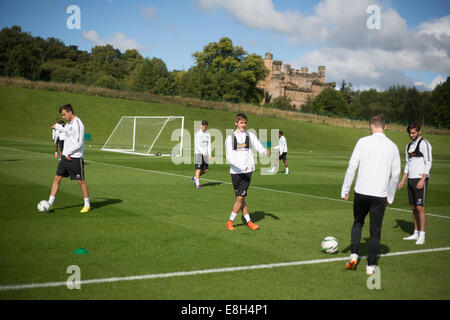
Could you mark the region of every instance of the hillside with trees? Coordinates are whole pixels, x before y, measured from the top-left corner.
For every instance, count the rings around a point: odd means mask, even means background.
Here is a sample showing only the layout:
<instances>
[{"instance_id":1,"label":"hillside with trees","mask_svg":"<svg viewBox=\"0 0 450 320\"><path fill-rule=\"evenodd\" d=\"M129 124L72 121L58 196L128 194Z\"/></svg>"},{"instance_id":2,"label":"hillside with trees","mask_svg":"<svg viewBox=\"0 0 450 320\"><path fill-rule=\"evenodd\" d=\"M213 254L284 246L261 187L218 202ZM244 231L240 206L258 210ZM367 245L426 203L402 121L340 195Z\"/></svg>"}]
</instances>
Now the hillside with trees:
<instances>
[{"instance_id":1,"label":"hillside with trees","mask_svg":"<svg viewBox=\"0 0 450 320\"><path fill-rule=\"evenodd\" d=\"M204 46L203 50L192 53L194 64L189 70L169 70L163 59L155 57L151 58L144 57L136 50L127 50L123 52L109 45L92 47L91 52L80 50L74 45L66 45L61 41L52 37L44 39L23 31L18 25L0 30L0 76L11 77L21 77L32 80L79 83L89 86L97 86L111 89L130 90L166 95L198 98L215 101L227 101L235 103L248 103L260 105L264 99L264 92L255 85L268 74L262 56L255 54L250 54L241 47L233 45L232 40L226 37L221 38L218 42L212 42ZM325 89L315 99L310 101L302 108L302 112L311 112L326 115L353 118L368 118L375 113L382 112L392 121L409 121L414 120L437 126L450 127L450 76L446 81L436 86L433 91L420 91L413 87L394 86L382 91L374 89L364 90L354 90L352 83L343 80L337 90ZM265 106L275 108L290 110L288 97L281 97L269 102Z\"/></svg>"}]
</instances>

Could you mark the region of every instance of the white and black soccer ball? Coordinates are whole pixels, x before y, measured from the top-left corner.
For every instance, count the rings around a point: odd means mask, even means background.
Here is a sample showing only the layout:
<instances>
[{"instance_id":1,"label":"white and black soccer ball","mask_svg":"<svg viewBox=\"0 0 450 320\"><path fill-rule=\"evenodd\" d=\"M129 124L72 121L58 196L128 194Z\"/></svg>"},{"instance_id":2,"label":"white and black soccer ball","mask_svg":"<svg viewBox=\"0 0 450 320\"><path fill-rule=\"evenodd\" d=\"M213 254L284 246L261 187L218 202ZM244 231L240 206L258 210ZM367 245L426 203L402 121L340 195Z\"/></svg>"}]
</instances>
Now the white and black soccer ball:
<instances>
[{"instance_id":1,"label":"white and black soccer ball","mask_svg":"<svg viewBox=\"0 0 450 320\"><path fill-rule=\"evenodd\" d=\"M330 236L328 236L323 239L321 244L322 252L327 253L337 253L339 249L339 244L338 240L334 237Z\"/></svg>"},{"instance_id":2,"label":"white and black soccer ball","mask_svg":"<svg viewBox=\"0 0 450 320\"><path fill-rule=\"evenodd\" d=\"M37 208L39 212L43 213L45 212L49 212L51 206L49 202L46 200L42 200L37 204Z\"/></svg>"}]
</instances>

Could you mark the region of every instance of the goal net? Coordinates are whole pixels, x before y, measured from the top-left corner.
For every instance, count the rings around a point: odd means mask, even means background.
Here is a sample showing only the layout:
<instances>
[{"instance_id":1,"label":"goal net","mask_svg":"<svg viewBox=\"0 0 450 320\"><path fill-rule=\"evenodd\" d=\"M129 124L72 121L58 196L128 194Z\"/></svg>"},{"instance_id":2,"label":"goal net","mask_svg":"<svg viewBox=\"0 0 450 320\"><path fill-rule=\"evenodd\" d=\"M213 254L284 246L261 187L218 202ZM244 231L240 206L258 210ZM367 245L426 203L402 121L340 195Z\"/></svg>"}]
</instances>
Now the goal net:
<instances>
[{"instance_id":1,"label":"goal net","mask_svg":"<svg viewBox=\"0 0 450 320\"><path fill-rule=\"evenodd\" d=\"M163 156L181 156L182 152L184 121L184 116L122 116L107 140L101 150L116 152L150 156L160 155ZM173 135L176 141L171 140Z\"/></svg>"}]
</instances>

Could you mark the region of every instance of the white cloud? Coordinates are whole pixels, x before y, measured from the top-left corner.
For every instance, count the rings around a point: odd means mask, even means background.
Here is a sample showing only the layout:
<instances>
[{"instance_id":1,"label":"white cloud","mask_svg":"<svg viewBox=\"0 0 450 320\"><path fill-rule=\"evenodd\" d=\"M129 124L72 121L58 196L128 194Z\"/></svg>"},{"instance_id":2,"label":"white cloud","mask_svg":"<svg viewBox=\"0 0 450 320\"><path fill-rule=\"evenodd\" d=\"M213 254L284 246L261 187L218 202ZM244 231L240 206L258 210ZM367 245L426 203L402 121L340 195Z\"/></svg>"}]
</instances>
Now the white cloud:
<instances>
[{"instance_id":1,"label":"white cloud","mask_svg":"<svg viewBox=\"0 0 450 320\"><path fill-rule=\"evenodd\" d=\"M87 31L83 30L81 35L87 40L94 46L103 46L109 44L115 48L123 52L129 49L135 49L141 51L146 51L150 49L143 45L139 44L137 40L128 38L123 34L119 32L114 33L110 38L105 40L100 38L96 31L92 30Z\"/></svg>"},{"instance_id":2,"label":"white cloud","mask_svg":"<svg viewBox=\"0 0 450 320\"><path fill-rule=\"evenodd\" d=\"M318 65L325 65L327 69L327 81L338 81L345 79L360 87L373 87L382 89L394 84L414 85L414 81L405 75L403 71L423 71L450 74L450 15L435 20L424 22L415 29L408 28L407 21L394 9L383 6L379 0L323 0L317 4L311 14L305 15L298 11L277 11L271 0L197 0L198 6L206 10L225 9L239 22L250 28L273 31L286 36L291 44L302 46L314 44L317 49L289 63L294 67L309 66L316 69ZM369 30L366 22L370 15L365 12L369 5L377 5L380 9L381 29Z\"/></svg>"},{"instance_id":3,"label":"white cloud","mask_svg":"<svg viewBox=\"0 0 450 320\"><path fill-rule=\"evenodd\" d=\"M139 12L140 14L144 19L147 24L149 24L154 20L159 21L159 15L157 11L157 8L153 6L147 6L141 5L139 9Z\"/></svg>"}]
</instances>

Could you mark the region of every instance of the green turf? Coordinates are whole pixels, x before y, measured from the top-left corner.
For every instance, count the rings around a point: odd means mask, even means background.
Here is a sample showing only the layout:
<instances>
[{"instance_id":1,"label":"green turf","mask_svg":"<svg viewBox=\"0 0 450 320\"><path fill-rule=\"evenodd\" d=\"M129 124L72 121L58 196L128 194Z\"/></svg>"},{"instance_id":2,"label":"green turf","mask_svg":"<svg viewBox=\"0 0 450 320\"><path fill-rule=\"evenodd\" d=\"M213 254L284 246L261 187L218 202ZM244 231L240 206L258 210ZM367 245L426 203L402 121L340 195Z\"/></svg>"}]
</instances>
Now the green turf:
<instances>
[{"instance_id":1,"label":"green turf","mask_svg":"<svg viewBox=\"0 0 450 320\"><path fill-rule=\"evenodd\" d=\"M339 195L347 164L355 142L361 137L368 134L368 130L348 129L308 123L250 116L248 127L258 129L279 128L285 132L289 148L288 159L292 174L269 176L254 173L247 201L253 221L262 226L259 231L250 231L238 216L235 232L228 232L225 227L234 199L227 165L214 165L202 181L203 189L195 190L192 182L193 164L174 165L169 158L152 158L104 152L100 148L122 115L183 115L192 140L193 120L208 119L210 127L224 131L233 128L234 113L62 93L0 87L0 179L2 208L0 218L0 286L65 281L70 276L66 272L68 265L80 266L82 280L189 271L345 257L349 255L350 230L352 222L352 202L339 201ZM365 259L361 260L358 271L344 271L345 261L165 278L82 285L80 290L61 287L0 291L0 299L450 299L450 293L450 251L380 257L381 290L369 290L366 285ZM401 239L413 230L405 189L398 192L394 204L385 211L380 252L389 254L405 251L450 247L450 195L450 136L426 136L433 146L433 168L427 199L427 211L433 215L427 218L427 243L420 247ZM79 184L64 179L55 204L55 213L37 214L36 205L39 200L47 199L57 163L53 157L50 127L58 113L56 108L63 103L71 103L93 139L86 147L86 174L93 210L87 215L79 214L83 204ZM340 239L340 251L333 255L320 253L320 241L329 234ZM409 139L406 134L387 131L387 135L403 150ZM367 255L368 220L364 229L360 255ZM87 255L73 254L80 247L90 251Z\"/></svg>"}]
</instances>

